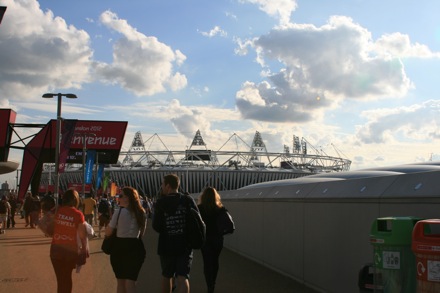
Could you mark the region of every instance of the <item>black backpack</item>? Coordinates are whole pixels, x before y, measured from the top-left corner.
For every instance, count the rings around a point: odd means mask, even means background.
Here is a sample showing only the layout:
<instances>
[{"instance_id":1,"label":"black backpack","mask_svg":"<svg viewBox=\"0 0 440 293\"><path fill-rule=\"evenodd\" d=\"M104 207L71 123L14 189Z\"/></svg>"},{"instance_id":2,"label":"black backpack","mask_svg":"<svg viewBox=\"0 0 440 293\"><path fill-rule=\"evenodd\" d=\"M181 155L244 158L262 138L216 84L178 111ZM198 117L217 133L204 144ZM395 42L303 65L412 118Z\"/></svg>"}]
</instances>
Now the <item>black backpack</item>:
<instances>
[{"instance_id":1,"label":"black backpack","mask_svg":"<svg viewBox=\"0 0 440 293\"><path fill-rule=\"evenodd\" d=\"M0 202L0 214L6 214L7 210L7 206L5 202L2 200Z\"/></svg>"},{"instance_id":2,"label":"black backpack","mask_svg":"<svg viewBox=\"0 0 440 293\"><path fill-rule=\"evenodd\" d=\"M98 212L104 215L107 215L109 212L109 204L107 200L103 199L101 199L98 207Z\"/></svg>"},{"instance_id":3,"label":"black backpack","mask_svg":"<svg viewBox=\"0 0 440 293\"><path fill-rule=\"evenodd\" d=\"M201 249L204 244L206 240L206 226L202 219L199 211L190 205L190 200L192 199L185 196L183 196L185 201L186 211L186 224L185 233L187 242L189 247L193 249Z\"/></svg>"}]
</instances>

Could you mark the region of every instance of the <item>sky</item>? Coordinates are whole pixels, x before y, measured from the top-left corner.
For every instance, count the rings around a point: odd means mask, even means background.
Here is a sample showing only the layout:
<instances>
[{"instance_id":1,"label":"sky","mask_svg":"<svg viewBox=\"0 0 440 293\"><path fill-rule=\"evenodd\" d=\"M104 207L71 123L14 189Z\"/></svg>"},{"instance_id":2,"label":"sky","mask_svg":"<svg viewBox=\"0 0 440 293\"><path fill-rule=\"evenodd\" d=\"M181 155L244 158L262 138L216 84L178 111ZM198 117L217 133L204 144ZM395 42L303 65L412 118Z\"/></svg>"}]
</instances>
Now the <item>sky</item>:
<instances>
[{"instance_id":1,"label":"sky","mask_svg":"<svg viewBox=\"0 0 440 293\"><path fill-rule=\"evenodd\" d=\"M260 132L269 152L283 152L284 144L292 148L293 136L303 137L316 148L332 156L340 155L352 161L351 170L420 162L439 159L440 90L439 83L440 55L440 1L434 0L364 0L218 0L214 1L196 0L174 1L167 0L95 1L78 0L72 1L0 0L0 6L8 6L0 27L0 108L10 108L17 112L17 123L45 123L56 118L56 99L41 99L44 93L75 93L79 99L62 101L62 117L68 119L129 121L123 150L128 150L135 133L140 130L145 141L157 133L170 150L181 150L189 146L198 129L209 149L217 150L235 133L250 145L256 131ZM21 162L22 152L12 151L8 159Z\"/></svg>"}]
</instances>

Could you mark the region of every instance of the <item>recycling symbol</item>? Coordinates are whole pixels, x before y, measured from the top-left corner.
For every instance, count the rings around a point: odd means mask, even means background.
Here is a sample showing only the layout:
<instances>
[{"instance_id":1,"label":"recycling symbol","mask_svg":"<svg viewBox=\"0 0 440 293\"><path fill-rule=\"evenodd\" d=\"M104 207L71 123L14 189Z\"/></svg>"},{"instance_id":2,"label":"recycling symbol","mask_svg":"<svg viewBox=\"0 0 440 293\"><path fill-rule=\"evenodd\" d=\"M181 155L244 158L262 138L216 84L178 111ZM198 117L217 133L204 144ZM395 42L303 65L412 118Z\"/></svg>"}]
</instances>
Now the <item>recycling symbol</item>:
<instances>
[{"instance_id":1,"label":"recycling symbol","mask_svg":"<svg viewBox=\"0 0 440 293\"><path fill-rule=\"evenodd\" d=\"M380 264L382 259L381 258L380 254L376 252L375 254L375 258L373 259L375 259L375 263L376 265Z\"/></svg>"},{"instance_id":2,"label":"recycling symbol","mask_svg":"<svg viewBox=\"0 0 440 293\"><path fill-rule=\"evenodd\" d=\"M422 276L426 271L426 269L423 263L422 262L418 262L417 265L417 272L418 276Z\"/></svg>"}]
</instances>

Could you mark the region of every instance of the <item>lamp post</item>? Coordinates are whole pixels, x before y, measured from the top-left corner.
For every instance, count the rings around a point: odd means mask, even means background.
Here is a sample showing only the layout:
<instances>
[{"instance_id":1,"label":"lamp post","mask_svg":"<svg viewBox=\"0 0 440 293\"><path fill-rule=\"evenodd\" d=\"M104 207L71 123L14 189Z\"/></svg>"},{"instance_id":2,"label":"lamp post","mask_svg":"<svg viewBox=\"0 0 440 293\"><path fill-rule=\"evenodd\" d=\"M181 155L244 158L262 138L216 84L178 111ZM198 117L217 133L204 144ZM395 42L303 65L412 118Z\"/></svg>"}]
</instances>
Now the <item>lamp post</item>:
<instances>
[{"instance_id":1,"label":"lamp post","mask_svg":"<svg viewBox=\"0 0 440 293\"><path fill-rule=\"evenodd\" d=\"M57 108L57 115L56 134L55 157L55 174L54 191L54 195L56 199L56 203L58 206L59 198L59 165L60 153L61 131L61 123L62 119L61 114L62 96L63 97L74 99L78 98L75 94L47 93L42 96L44 98L51 98L58 97Z\"/></svg>"}]
</instances>

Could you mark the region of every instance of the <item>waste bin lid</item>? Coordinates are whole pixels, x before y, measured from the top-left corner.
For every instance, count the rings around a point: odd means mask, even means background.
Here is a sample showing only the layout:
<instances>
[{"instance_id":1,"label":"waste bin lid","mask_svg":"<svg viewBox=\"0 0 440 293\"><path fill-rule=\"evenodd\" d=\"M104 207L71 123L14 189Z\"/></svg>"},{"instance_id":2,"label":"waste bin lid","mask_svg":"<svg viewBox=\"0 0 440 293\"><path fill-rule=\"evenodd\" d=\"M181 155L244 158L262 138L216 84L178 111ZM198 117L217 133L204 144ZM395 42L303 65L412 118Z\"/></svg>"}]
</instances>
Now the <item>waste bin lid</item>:
<instances>
[{"instance_id":1,"label":"waste bin lid","mask_svg":"<svg viewBox=\"0 0 440 293\"><path fill-rule=\"evenodd\" d=\"M428 219L417 222L413 230L412 237L412 249L414 253L433 254L440 255L440 219Z\"/></svg>"},{"instance_id":2,"label":"waste bin lid","mask_svg":"<svg viewBox=\"0 0 440 293\"><path fill-rule=\"evenodd\" d=\"M371 228L370 237L370 243L373 245L411 245L412 239L412 232L415 224L422 219L415 217L410 216L408 217L389 217L377 218L373 223Z\"/></svg>"}]
</instances>

